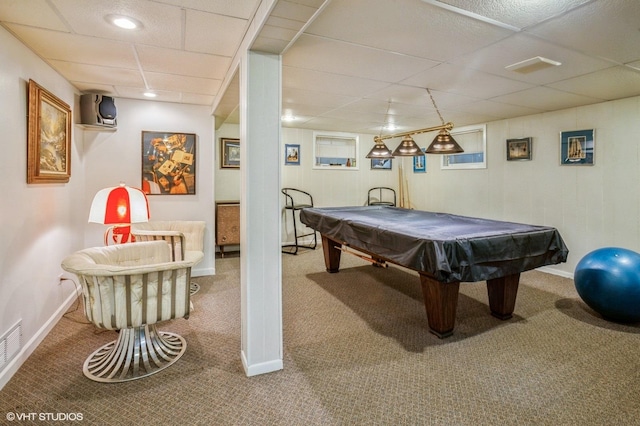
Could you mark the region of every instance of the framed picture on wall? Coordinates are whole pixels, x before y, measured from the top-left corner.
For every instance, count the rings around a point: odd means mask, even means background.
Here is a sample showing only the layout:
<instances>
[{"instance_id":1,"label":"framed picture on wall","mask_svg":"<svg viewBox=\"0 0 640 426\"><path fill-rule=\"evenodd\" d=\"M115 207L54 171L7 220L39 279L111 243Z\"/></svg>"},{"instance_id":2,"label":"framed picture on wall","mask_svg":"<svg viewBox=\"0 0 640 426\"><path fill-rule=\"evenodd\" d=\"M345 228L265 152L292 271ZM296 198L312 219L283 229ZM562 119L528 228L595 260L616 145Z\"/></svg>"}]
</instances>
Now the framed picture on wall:
<instances>
[{"instance_id":1,"label":"framed picture on wall","mask_svg":"<svg viewBox=\"0 0 640 426\"><path fill-rule=\"evenodd\" d=\"M371 159L371 169L387 170L391 170L392 168L392 159Z\"/></svg>"},{"instance_id":2,"label":"framed picture on wall","mask_svg":"<svg viewBox=\"0 0 640 426\"><path fill-rule=\"evenodd\" d=\"M423 156L414 156L413 159L413 172L416 173L426 173L426 155L421 155ZM426 148L421 148L422 152L426 152Z\"/></svg>"},{"instance_id":3,"label":"framed picture on wall","mask_svg":"<svg viewBox=\"0 0 640 426\"><path fill-rule=\"evenodd\" d=\"M28 88L27 175L27 183L64 183L69 182L71 171L71 108L63 101L32 80L29 80Z\"/></svg>"},{"instance_id":4,"label":"framed picture on wall","mask_svg":"<svg viewBox=\"0 0 640 426\"><path fill-rule=\"evenodd\" d=\"M300 165L300 144L285 144L285 165Z\"/></svg>"},{"instance_id":5,"label":"framed picture on wall","mask_svg":"<svg viewBox=\"0 0 640 426\"><path fill-rule=\"evenodd\" d=\"M506 141L507 145L507 161L512 161L531 160L532 158L531 146L532 142L532 137L527 137L525 138L513 139L509 139Z\"/></svg>"},{"instance_id":6,"label":"framed picture on wall","mask_svg":"<svg viewBox=\"0 0 640 426\"><path fill-rule=\"evenodd\" d=\"M240 140L232 138L220 138L221 156L221 168L240 168Z\"/></svg>"},{"instance_id":7,"label":"framed picture on wall","mask_svg":"<svg viewBox=\"0 0 640 426\"><path fill-rule=\"evenodd\" d=\"M196 193L196 135L188 133L148 131L142 131L142 191L150 195L190 195Z\"/></svg>"},{"instance_id":8,"label":"framed picture on wall","mask_svg":"<svg viewBox=\"0 0 640 426\"><path fill-rule=\"evenodd\" d=\"M594 165L595 140L594 135L594 128L588 130L566 131L560 133L561 165Z\"/></svg>"}]
</instances>

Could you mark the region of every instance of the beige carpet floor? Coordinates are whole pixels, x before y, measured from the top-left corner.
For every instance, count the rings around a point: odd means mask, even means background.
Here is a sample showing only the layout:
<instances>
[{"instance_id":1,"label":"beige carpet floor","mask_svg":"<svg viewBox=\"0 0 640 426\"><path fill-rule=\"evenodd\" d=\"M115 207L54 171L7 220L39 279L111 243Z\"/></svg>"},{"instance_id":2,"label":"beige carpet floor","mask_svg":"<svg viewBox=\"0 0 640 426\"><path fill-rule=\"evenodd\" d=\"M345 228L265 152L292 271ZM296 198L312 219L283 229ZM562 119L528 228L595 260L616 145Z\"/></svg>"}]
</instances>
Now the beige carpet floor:
<instances>
[{"instance_id":1,"label":"beige carpet floor","mask_svg":"<svg viewBox=\"0 0 640 426\"><path fill-rule=\"evenodd\" d=\"M86 322L79 308L63 318L0 393L0 424L193 425L640 425L640 326L615 324L602 319L580 300L571 280L535 271L522 274L514 318L503 322L489 315L485 283L462 283L454 335L443 341L428 332L418 274L398 267L376 268L356 257L343 255L341 273L325 273L321 249L292 256L283 254L284 371L248 378L244 375L240 359L240 298L239 257L230 255L216 261L216 276L196 278L202 289L193 297L195 309L190 318L163 323L159 328L181 334L188 341L187 353L173 366L148 378L119 384L101 384L86 379L81 371L85 358L100 346L116 338L114 332L100 332ZM82 421L7 421L8 413L80 413Z\"/></svg>"}]
</instances>

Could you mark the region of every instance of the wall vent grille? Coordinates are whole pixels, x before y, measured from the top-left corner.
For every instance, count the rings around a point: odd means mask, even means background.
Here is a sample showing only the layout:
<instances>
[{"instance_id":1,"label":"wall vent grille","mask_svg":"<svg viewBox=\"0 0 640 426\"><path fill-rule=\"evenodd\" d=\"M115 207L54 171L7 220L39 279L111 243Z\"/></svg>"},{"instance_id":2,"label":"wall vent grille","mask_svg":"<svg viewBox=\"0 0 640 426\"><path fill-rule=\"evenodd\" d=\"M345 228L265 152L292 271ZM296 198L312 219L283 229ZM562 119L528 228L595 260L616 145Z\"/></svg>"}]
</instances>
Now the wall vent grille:
<instances>
[{"instance_id":1,"label":"wall vent grille","mask_svg":"<svg viewBox=\"0 0 640 426\"><path fill-rule=\"evenodd\" d=\"M14 357L19 353L22 348L22 334L21 319L15 324L9 330L0 337L0 371L5 368Z\"/></svg>"}]
</instances>

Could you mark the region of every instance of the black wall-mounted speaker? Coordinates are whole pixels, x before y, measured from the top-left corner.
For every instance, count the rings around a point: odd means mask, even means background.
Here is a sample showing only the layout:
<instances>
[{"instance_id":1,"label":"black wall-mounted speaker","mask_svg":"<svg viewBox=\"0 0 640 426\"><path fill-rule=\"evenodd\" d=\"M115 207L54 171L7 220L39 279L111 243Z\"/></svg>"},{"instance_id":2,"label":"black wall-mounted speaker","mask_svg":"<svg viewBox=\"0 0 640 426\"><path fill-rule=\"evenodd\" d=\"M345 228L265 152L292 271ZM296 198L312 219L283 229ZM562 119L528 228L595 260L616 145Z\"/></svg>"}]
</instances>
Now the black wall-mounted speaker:
<instances>
[{"instance_id":1,"label":"black wall-mounted speaker","mask_svg":"<svg viewBox=\"0 0 640 426\"><path fill-rule=\"evenodd\" d=\"M114 98L109 96L97 94L84 94L80 96L81 119L81 124L87 125L109 127L113 128L117 126L117 111Z\"/></svg>"}]
</instances>

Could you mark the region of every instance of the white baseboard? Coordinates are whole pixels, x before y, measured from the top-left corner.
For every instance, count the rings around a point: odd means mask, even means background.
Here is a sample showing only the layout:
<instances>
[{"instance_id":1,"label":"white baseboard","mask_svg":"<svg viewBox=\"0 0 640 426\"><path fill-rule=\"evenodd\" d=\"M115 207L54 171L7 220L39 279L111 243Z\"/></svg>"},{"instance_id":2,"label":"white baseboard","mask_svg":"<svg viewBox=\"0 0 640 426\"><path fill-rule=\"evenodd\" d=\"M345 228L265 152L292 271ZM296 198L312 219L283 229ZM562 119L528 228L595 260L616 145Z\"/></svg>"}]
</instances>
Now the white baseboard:
<instances>
[{"instance_id":1,"label":"white baseboard","mask_svg":"<svg viewBox=\"0 0 640 426\"><path fill-rule=\"evenodd\" d=\"M35 350L75 301L78 295L74 290L65 301L49 319L37 332L22 348L19 352L0 373L0 390L5 386L22 365Z\"/></svg>"},{"instance_id":2,"label":"white baseboard","mask_svg":"<svg viewBox=\"0 0 640 426\"><path fill-rule=\"evenodd\" d=\"M207 276L215 275L215 268L213 267L209 267L205 268L192 268L192 277L196 277Z\"/></svg>"},{"instance_id":3,"label":"white baseboard","mask_svg":"<svg viewBox=\"0 0 640 426\"><path fill-rule=\"evenodd\" d=\"M278 359L257 364L249 366L245 355L244 351L241 351L241 357L243 368L247 377L274 372L278 371L283 369L283 359Z\"/></svg>"},{"instance_id":4,"label":"white baseboard","mask_svg":"<svg viewBox=\"0 0 640 426\"><path fill-rule=\"evenodd\" d=\"M558 276L566 278L573 279L575 274L564 271L559 270L546 266L535 269L541 272L547 273Z\"/></svg>"}]
</instances>

